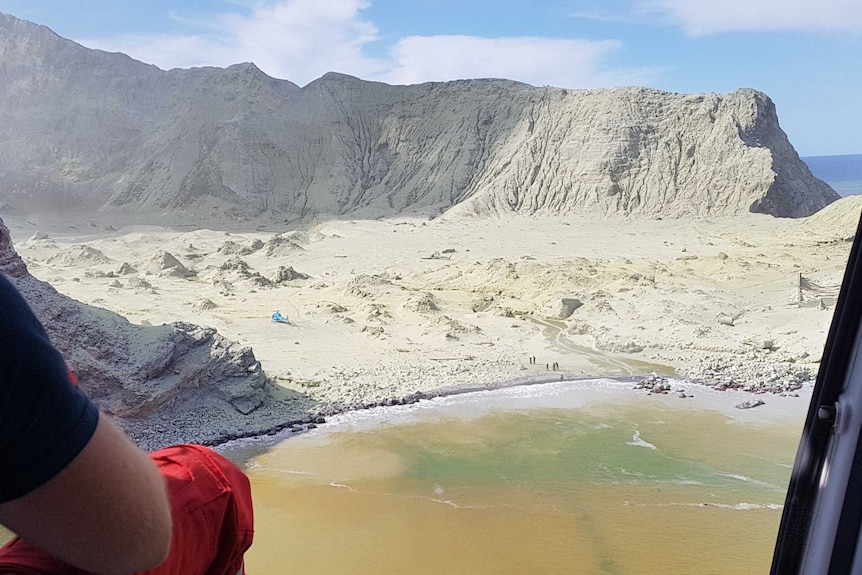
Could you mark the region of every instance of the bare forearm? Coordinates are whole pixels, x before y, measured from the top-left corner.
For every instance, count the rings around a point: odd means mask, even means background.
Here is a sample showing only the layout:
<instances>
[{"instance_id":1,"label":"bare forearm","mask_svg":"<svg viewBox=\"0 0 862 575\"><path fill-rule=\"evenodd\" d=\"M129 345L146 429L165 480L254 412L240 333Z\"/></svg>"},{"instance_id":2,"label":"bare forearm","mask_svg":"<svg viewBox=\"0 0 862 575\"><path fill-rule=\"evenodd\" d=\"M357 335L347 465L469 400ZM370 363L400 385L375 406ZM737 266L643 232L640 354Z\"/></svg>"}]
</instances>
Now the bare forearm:
<instances>
[{"instance_id":1,"label":"bare forearm","mask_svg":"<svg viewBox=\"0 0 862 575\"><path fill-rule=\"evenodd\" d=\"M170 508L163 478L151 460L102 415L93 438L69 466L43 486L16 500L0 505L0 521L26 540L67 563L100 575L122 575L153 568L163 561L169 550L172 530Z\"/></svg>"}]
</instances>

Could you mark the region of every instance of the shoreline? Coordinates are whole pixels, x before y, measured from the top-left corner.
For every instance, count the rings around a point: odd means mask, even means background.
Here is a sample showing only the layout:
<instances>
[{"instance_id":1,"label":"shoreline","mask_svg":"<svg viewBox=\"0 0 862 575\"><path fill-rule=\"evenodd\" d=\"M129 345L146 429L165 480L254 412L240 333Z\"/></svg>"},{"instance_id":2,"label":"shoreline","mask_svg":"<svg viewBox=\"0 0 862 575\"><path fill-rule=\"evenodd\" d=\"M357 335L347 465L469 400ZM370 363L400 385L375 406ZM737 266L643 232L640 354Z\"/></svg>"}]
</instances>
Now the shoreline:
<instances>
[{"instance_id":1,"label":"shoreline","mask_svg":"<svg viewBox=\"0 0 862 575\"><path fill-rule=\"evenodd\" d=\"M803 402L805 405L794 405L804 414L807 410L814 381L809 381L789 392L752 391L735 388L723 388L719 385L704 385L654 374L638 376L574 376L560 373L560 377L532 376L483 385L457 386L446 386L435 390L415 392L401 397L391 397L369 402L330 406L300 418L276 424L263 430L240 434L231 434L201 443L214 447L245 439L261 439L274 436L286 430L291 432L285 439L329 423L329 418L352 413L390 407L407 406L430 400L450 398L476 393L506 390L519 387L529 387L550 384L610 381L631 386L624 389L620 388L621 392L632 392L631 397L654 397L658 400L697 400L692 403L692 408L721 411L727 415L743 418L749 421L769 421L786 416L789 410L786 405L776 411L776 406L770 406L770 398ZM765 401L749 407L739 406L754 397L767 397ZM651 388L652 384L657 387L667 385L666 390ZM712 394L709 398L703 399L702 394ZM590 389L584 389L584 393L590 393Z\"/></svg>"}]
</instances>

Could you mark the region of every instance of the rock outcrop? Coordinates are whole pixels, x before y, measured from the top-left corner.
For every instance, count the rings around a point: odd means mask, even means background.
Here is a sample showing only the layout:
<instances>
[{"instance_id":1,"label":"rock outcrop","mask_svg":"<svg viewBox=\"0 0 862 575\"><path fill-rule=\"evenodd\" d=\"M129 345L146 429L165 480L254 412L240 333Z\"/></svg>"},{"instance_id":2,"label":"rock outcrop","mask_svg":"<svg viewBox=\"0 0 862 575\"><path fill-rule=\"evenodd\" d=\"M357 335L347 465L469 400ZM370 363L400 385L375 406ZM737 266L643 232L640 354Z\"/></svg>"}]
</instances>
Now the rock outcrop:
<instances>
[{"instance_id":1,"label":"rock outcrop","mask_svg":"<svg viewBox=\"0 0 862 575\"><path fill-rule=\"evenodd\" d=\"M325 214L373 217L409 212L436 214L452 209L467 214L539 213L660 216L723 215L751 211L791 217L808 216L839 197L833 190L812 175L781 131L773 102L764 94L746 88L727 94L682 95L641 88L620 88L592 91L534 87L506 80L476 80L393 87L338 74L326 75L304 87L266 76L252 64L164 71L122 55L91 50L56 35L47 28L0 14L0 199L18 210L114 209L129 214L156 212L185 221L268 216L288 221Z\"/></svg>"},{"instance_id":2,"label":"rock outcrop","mask_svg":"<svg viewBox=\"0 0 862 575\"><path fill-rule=\"evenodd\" d=\"M12 246L8 229L0 219L0 269L22 293L48 332L52 341L78 375L81 387L102 411L113 415L139 444L151 448L178 442L213 442L236 436L270 429L298 415L288 413L273 395L275 391L250 348L241 346L217 334L215 330L184 323L159 326L136 326L113 312L79 303L59 293L50 285L31 276Z\"/></svg>"}]
</instances>

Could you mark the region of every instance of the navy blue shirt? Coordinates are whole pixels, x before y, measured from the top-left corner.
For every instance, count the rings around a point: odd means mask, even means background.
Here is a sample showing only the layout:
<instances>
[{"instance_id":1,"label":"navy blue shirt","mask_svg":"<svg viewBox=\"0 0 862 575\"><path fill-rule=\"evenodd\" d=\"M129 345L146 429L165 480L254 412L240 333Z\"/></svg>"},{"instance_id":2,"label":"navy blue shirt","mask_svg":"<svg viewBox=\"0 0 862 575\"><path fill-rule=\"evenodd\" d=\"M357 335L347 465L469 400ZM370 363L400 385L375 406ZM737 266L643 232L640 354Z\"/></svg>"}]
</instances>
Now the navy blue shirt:
<instances>
[{"instance_id":1,"label":"navy blue shirt","mask_svg":"<svg viewBox=\"0 0 862 575\"><path fill-rule=\"evenodd\" d=\"M0 503L23 496L48 481L68 465L81 451L93 435L98 419L98 410L70 381L66 365L60 354L52 345L45 331L23 298L5 277L0 274Z\"/></svg>"}]
</instances>

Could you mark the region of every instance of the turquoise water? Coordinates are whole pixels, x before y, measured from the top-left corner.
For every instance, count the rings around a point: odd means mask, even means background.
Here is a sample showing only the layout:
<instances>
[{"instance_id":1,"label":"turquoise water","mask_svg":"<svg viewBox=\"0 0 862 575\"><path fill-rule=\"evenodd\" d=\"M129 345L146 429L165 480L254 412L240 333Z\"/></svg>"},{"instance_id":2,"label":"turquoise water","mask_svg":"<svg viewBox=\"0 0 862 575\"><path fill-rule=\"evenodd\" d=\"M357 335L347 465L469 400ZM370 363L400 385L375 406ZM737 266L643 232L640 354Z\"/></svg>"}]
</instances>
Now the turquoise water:
<instances>
[{"instance_id":1,"label":"turquoise water","mask_svg":"<svg viewBox=\"0 0 862 575\"><path fill-rule=\"evenodd\" d=\"M406 476L439 481L465 483L480 482L489 486L525 482L552 486L562 491L573 491L583 484L673 485L697 485L711 489L711 493L728 492L728 503L733 503L732 491L743 486L746 493L756 493L772 503L780 503L787 478L786 462L777 465L774 461L752 458L736 463L716 461L705 453L693 453L669 444L674 440L668 434L693 432L681 426L675 431L674 413L647 413L624 410L599 416L561 410L547 410L522 413L497 414L458 427L463 436L481 437L483 428L492 429L501 435L467 443L430 434L432 439L413 441L413 434L386 439L389 448L411 461ZM698 423L719 426L727 423L701 415ZM643 438L640 429L650 438L662 445L661 449ZM661 415L661 420L643 421L643 416Z\"/></svg>"}]
</instances>

